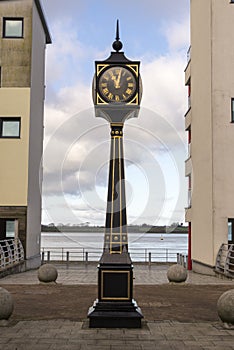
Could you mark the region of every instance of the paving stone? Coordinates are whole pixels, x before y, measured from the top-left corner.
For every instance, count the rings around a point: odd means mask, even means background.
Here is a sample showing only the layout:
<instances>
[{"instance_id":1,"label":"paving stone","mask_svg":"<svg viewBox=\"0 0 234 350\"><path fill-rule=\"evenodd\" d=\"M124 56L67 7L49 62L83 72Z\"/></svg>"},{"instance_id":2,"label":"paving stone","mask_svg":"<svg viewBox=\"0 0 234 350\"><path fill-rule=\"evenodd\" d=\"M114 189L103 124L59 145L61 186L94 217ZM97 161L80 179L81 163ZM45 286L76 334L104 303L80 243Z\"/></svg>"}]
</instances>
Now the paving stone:
<instances>
[{"instance_id":1,"label":"paving stone","mask_svg":"<svg viewBox=\"0 0 234 350\"><path fill-rule=\"evenodd\" d=\"M211 347L204 347L205 350L233 350L234 348L233 346L229 347L231 346L228 346L224 348L220 345L221 346L214 346L214 345Z\"/></svg>"},{"instance_id":2,"label":"paving stone","mask_svg":"<svg viewBox=\"0 0 234 350\"><path fill-rule=\"evenodd\" d=\"M129 345L127 342L126 344L126 349L129 350L142 350L142 349L141 345L137 346L139 345ZM119 345L111 345L111 350L120 350L120 349Z\"/></svg>"},{"instance_id":3,"label":"paving stone","mask_svg":"<svg viewBox=\"0 0 234 350\"><path fill-rule=\"evenodd\" d=\"M29 345L14 343L16 344L12 344L4 346L5 347L0 346L0 350L50 350L50 345L37 344L31 345L27 346Z\"/></svg>"},{"instance_id":4,"label":"paving stone","mask_svg":"<svg viewBox=\"0 0 234 350\"><path fill-rule=\"evenodd\" d=\"M50 350L80 350L81 348L81 344L72 344L68 343L67 345L61 345L61 346L57 344L52 345L49 349Z\"/></svg>"},{"instance_id":5,"label":"paving stone","mask_svg":"<svg viewBox=\"0 0 234 350\"><path fill-rule=\"evenodd\" d=\"M147 345L146 343L141 345L141 349L144 350L152 350L156 349L157 343L158 342L149 342Z\"/></svg>"},{"instance_id":6,"label":"paving stone","mask_svg":"<svg viewBox=\"0 0 234 350\"><path fill-rule=\"evenodd\" d=\"M184 343L187 347L188 348L193 347L198 345L198 342L197 341L185 340ZM212 341L208 341L205 339L201 340L199 343L203 346L210 346L214 345Z\"/></svg>"}]
</instances>

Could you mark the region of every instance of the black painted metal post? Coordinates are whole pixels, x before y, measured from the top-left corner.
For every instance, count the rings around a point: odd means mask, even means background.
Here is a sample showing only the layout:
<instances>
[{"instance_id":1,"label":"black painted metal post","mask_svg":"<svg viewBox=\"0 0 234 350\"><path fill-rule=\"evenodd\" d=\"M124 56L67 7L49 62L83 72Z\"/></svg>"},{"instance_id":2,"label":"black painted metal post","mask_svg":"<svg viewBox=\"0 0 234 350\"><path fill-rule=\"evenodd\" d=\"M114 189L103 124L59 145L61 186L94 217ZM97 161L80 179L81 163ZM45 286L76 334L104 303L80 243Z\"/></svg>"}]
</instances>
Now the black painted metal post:
<instances>
[{"instance_id":1,"label":"black painted metal post","mask_svg":"<svg viewBox=\"0 0 234 350\"><path fill-rule=\"evenodd\" d=\"M125 187L124 165L123 146L123 123L111 123L111 149L109 171L109 178L108 189L105 233L104 244L104 251L112 254L126 252L128 251L127 224L126 204Z\"/></svg>"},{"instance_id":2,"label":"black painted metal post","mask_svg":"<svg viewBox=\"0 0 234 350\"><path fill-rule=\"evenodd\" d=\"M111 122L111 142L110 153L109 174L106 217L105 233L103 253L98 266L98 298L89 310L88 316L90 320L90 328L110 328L114 327L141 328L142 312L133 298L133 265L128 250L127 223L125 186L124 164L123 143L123 122Z\"/></svg>"}]
</instances>

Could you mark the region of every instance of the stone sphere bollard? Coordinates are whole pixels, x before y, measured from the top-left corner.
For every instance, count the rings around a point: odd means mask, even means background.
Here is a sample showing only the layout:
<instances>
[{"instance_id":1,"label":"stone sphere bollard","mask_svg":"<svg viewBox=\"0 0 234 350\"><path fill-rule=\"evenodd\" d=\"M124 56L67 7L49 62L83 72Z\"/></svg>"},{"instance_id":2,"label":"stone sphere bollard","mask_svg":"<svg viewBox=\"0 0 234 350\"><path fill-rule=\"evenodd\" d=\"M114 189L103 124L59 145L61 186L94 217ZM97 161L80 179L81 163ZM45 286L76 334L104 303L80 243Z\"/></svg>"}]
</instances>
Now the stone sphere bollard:
<instances>
[{"instance_id":1,"label":"stone sphere bollard","mask_svg":"<svg viewBox=\"0 0 234 350\"><path fill-rule=\"evenodd\" d=\"M46 283L50 283L54 282L55 283L58 276L58 274L57 270L55 266L51 264L45 264L40 267L38 271L38 278L40 282Z\"/></svg>"},{"instance_id":2,"label":"stone sphere bollard","mask_svg":"<svg viewBox=\"0 0 234 350\"><path fill-rule=\"evenodd\" d=\"M234 289L231 289L222 294L218 300L217 304L217 308L218 314L220 318L224 324L225 327L234 327Z\"/></svg>"},{"instance_id":3,"label":"stone sphere bollard","mask_svg":"<svg viewBox=\"0 0 234 350\"><path fill-rule=\"evenodd\" d=\"M7 321L10 317L12 313L14 308L14 304L13 299L10 293L5 289L0 287L0 326L3 325L3 326L7 324Z\"/></svg>"},{"instance_id":4,"label":"stone sphere bollard","mask_svg":"<svg viewBox=\"0 0 234 350\"><path fill-rule=\"evenodd\" d=\"M171 266L170 266L167 272L167 277L170 283L171 282L178 283L185 282L187 278L187 271L182 265L176 264Z\"/></svg>"}]
</instances>

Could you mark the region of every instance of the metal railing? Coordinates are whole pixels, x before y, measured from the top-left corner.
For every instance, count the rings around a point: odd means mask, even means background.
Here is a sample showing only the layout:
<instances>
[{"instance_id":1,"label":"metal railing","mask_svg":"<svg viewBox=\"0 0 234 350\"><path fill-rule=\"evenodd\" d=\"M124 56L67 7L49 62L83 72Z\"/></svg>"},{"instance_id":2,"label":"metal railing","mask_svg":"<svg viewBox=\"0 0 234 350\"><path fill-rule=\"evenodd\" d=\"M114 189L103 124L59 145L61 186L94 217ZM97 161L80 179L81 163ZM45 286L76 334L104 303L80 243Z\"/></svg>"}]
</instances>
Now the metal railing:
<instances>
[{"instance_id":1,"label":"metal railing","mask_svg":"<svg viewBox=\"0 0 234 350\"><path fill-rule=\"evenodd\" d=\"M190 158L191 156L191 143L192 142L188 143L188 154L187 158Z\"/></svg>"},{"instance_id":2,"label":"metal railing","mask_svg":"<svg viewBox=\"0 0 234 350\"><path fill-rule=\"evenodd\" d=\"M191 208L192 204L192 189L188 189L188 204L187 208Z\"/></svg>"},{"instance_id":3,"label":"metal railing","mask_svg":"<svg viewBox=\"0 0 234 350\"><path fill-rule=\"evenodd\" d=\"M0 271L6 269L15 265L24 260L24 250L21 241L17 238L16 240L15 238L13 239L4 240L0 241Z\"/></svg>"},{"instance_id":4,"label":"metal railing","mask_svg":"<svg viewBox=\"0 0 234 350\"><path fill-rule=\"evenodd\" d=\"M73 261L89 263L87 262L98 262L102 254L103 250L102 248L91 248L57 247L43 247L41 250L42 263L46 261L55 261L66 262L68 263ZM152 249L137 248L131 249L130 247L129 251L131 258L133 262L142 262L150 264L156 262L162 262L166 263L171 262L176 262L177 260L178 249L168 248L150 248ZM181 251L180 254L185 253Z\"/></svg>"},{"instance_id":5,"label":"metal railing","mask_svg":"<svg viewBox=\"0 0 234 350\"><path fill-rule=\"evenodd\" d=\"M188 269L188 255L186 254L177 253L177 264L181 265L185 268Z\"/></svg>"},{"instance_id":6,"label":"metal railing","mask_svg":"<svg viewBox=\"0 0 234 350\"><path fill-rule=\"evenodd\" d=\"M191 96L188 96L188 111L191 107Z\"/></svg>"},{"instance_id":7,"label":"metal railing","mask_svg":"<svg viewBox=\"0 0 234 350\"><path fill-rule=\"evenodd\" d=\"M234 278L234 244L222 244L217 255L216 262L216 266L215 268L216 272L220 273L228 277Z\"/></svg>"}]
</instances>

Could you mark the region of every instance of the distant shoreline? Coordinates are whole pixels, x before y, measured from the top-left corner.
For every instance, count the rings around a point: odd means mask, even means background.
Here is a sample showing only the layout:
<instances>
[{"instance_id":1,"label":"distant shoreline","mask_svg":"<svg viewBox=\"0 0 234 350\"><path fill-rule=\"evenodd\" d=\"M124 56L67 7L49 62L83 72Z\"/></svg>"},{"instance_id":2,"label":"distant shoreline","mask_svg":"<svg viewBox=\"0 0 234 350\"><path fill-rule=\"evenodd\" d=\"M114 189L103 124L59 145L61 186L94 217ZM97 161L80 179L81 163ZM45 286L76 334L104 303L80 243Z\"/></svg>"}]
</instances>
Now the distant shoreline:
<instances>
[{"instance_id":1,"label":"distant shoreline","mask_svg":"<svg viewBox=\"0 0 234 350\"><path fill-rule=\"evenodd\" d=\"M128 226L128 232L131 233L156 233L161 234L166 233L168 234L173 233L188 234L188 228L189 227L180 225L178 226L157 226L143 225L139 226L135 225L132 225ZM84 232L82 233L87 232L93 233L98 232L104 232L105 228L104 226L72 226L64 225L60 226L50 225L41 225L41 231L44 232L55 232L53 233L60 232Z\"/></svg>"}]
</instances>

